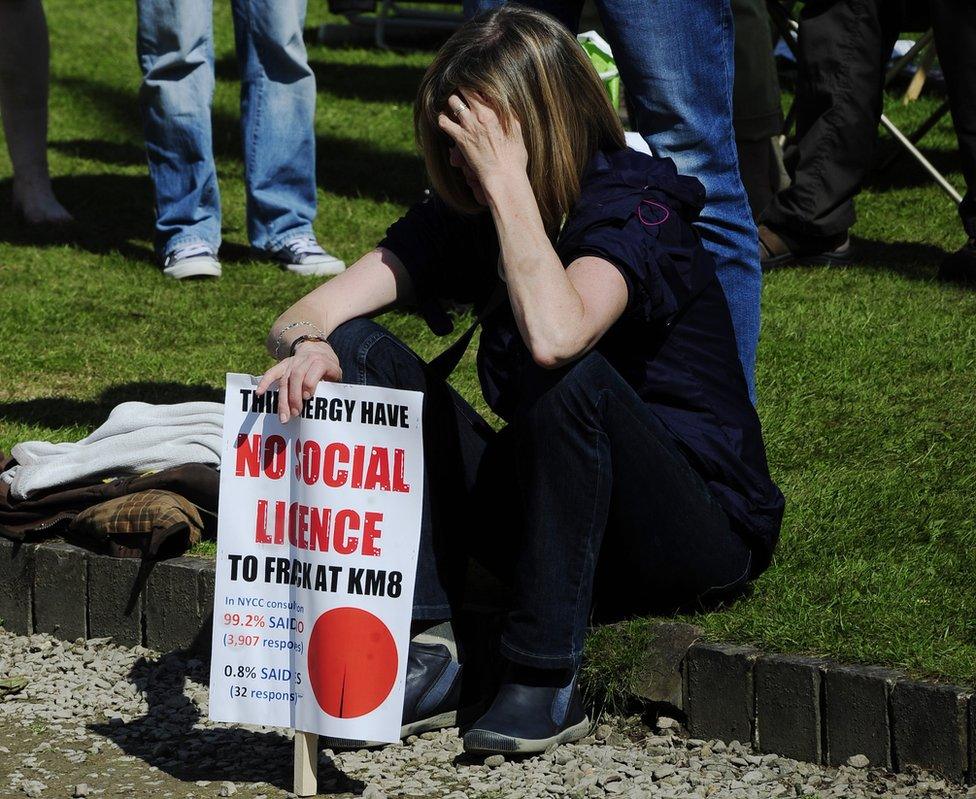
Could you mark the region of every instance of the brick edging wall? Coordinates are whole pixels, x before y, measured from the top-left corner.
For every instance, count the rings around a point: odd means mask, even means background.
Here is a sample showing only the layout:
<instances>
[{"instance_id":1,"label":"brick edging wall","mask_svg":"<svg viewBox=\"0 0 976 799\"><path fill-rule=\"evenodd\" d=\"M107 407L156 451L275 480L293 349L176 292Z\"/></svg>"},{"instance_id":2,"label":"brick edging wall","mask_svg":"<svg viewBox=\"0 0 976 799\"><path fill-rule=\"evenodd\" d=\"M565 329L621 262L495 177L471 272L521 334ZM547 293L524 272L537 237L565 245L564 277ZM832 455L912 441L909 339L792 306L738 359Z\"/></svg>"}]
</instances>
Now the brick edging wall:
<instances>
[{"instance_id":1,"label":"brick edging wall","mask_svg":"<svg viewBox=\"0 0 976 799\"><path fill-rule=\"evenodd\" d=\"M760 750L814 763L841 765L854 754L864 754L873 765L899 771L914 766L936 771L953 780L976 782L976 698L970 688L911 680L896 670L834 663L830 660L763 653L751 647L702 642L699 630L689 625L660 623L649 638L645 671L632 691L637 698L674 705L683 711L693 738L747 741ZM160 651L209 649L214 585L214 561L186 556L160 562L145 571L139 561L105 557L62 542L19 545L0 537L0 618L7 629L17 634L48 633L64 639L112 637L119 645L142 645Z\"/></svg>"},{"instance_id":2,"label":"brick edging wall","mask_svg":"<svg viewBox=\"0 0 976 799\"><path fill-rule=\"evenodd\" d=\"M872 764L899 772L911 765L934 771L959 782L976 780L976 701L970 688L911 680L899 672L875 667L843 665L828 660L765 654L751 648L699 642L689 648L684 664L685 687L684 700L689 729L693 737L748 741L761 751L828 765L843 765L852 755L865 754Z\"/></svg>"},{"instance_id":3,"label":"brick edging wall","mask_svg":"<svg viewBox=\"0 0 976 799\"><path fill-rule=\"evenodd\" d=\"M109 637L122 646L142 645L163 652L188 649L209 649L214 582L214 561L205 558L181 557L158 562L146 569L140 560L102 556L63 542L20 545L0 537L0 617L5 628L17 634L47 633L64 640Z\"/></svg>"}]
</instances>

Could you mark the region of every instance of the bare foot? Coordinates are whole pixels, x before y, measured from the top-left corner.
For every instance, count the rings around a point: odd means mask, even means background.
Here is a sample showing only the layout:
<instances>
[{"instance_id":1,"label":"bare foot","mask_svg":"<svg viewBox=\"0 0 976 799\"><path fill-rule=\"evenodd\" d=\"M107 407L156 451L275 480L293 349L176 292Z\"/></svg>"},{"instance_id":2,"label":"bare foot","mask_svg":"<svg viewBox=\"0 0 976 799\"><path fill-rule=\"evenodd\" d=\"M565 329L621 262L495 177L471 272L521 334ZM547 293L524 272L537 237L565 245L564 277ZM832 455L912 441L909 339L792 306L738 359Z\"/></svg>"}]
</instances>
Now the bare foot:
<instances>
[{"instance_id":1,"label":"bare foot","mask_svg":"<svg viewBox=\"0 0 976 799\"><path fill-rule=\"evenodd\" d=\"M15 176L13 183L13 206L21 214L28 225L39 227L58 227L72 224L75 220L56 198L48 178L20 179Z\"/></svg>"}]
</instances>

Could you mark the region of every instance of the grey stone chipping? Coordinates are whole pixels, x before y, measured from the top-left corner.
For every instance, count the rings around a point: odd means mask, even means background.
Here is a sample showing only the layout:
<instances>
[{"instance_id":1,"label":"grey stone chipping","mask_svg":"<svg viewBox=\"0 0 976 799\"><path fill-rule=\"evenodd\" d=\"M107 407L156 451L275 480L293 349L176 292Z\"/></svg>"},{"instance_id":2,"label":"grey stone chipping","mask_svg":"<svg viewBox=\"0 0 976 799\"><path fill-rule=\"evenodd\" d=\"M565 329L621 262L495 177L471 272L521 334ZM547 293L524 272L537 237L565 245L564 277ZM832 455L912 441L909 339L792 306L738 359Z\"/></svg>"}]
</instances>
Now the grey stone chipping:
<instances>
[{"instance_id":1,"label":"grey stone chipping","mask_svg":"<svg viewBox=\"0 0 976 799\"><path fill-rule=\"evenodd\" d=\"M213 723L207 717L209 665L198 655L160 654L144 648L124 649L107 640L63 642L44 635L16 636L0 629L0 677L24 675L29 684L21 693L0 702L0 796L96 798L126 796L160 799L210 799L216 796L269 799L292 795L292 737L289 731L266 727ZM748 744L689 738L676 720L662 717L652 730L636 718L600 718L591 736L536 756L509 760L499 754L483 759L464 756L457 728L432 732L378 750L319 751L319 792L337 799L428 799L598 799L605 796L632 799L796 799L807 796L825 799L956 799L976 793L924 771L893 775L854 758L841 768L829 768L753 751Z\"/></svg>"}]
</instances>

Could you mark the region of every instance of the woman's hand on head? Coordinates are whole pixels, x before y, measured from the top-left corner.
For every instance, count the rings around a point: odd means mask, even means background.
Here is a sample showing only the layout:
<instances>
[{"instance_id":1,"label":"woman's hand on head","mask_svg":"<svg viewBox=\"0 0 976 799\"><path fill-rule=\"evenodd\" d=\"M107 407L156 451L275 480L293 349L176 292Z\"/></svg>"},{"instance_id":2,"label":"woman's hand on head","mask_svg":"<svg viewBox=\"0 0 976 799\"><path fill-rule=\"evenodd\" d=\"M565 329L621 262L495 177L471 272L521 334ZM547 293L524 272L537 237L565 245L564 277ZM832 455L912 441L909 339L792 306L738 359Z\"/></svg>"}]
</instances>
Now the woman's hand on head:
<instances>
[{"instance_id":1,"label":"woman's hand on head","mask_svg":"<svg viewBox=\"0 0 976 799\"><path fill-rule=\"evenodd\" d=\"M523 138L519 121L513 117L504 125L496 111L490 107L478 93L470 90L458 90L448 98L446 111L441 113L438 118L439 127L452 138L471 172L483 186L488 186L493 178L511 174L527 174L528 155Z\"/></svg>"},{"instance_id":2,"label":"woman's hand on head","mask_svg":"<svg viewBox=\"0 0 976 799\"><path fill-rule=\"evenodd\" d=\"M342 378L342 372L337 355L331 346L325 341L307 341L299 344L294 355L283 359L268 370L262 377L256 389L256 394L260 396L276 381L278 381L278 415L283 424L292 417L300 414L303 401L311 397L320 381L339 382Z\"/></svg>"}]
</instances>

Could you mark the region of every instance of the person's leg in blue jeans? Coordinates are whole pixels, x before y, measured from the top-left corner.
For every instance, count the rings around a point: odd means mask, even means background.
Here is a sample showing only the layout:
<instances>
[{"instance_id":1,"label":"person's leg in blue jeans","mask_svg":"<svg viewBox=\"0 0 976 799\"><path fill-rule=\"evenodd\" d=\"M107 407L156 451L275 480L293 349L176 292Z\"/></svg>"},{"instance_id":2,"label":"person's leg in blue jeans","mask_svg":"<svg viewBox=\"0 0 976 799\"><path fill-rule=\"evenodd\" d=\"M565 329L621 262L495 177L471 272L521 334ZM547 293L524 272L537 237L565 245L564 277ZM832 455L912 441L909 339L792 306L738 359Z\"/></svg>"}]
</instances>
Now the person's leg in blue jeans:
<instances>
[{"instance_id":1,"label":"person's leg in blue jeans","mask_svg":"<svg viewBox=\"0 0 976 799\"><path fill-rule=\"evenodd\" d=\"M751 576L751 549L731 527L727 516L659 419L601 354L593 352L560 370L529 369L522 401L512 425L517 443L516 469L524 516L520 546L513 554L516 565L512 611L502 632L502 654L516 663L543 669L574 669L580 661L593 598L625 615L692 605L703 597L739 592ZM593 590L599 565L606 578Z\"/></svg>"},{"instance_id":2,"label":"person's leg in blue jeans","mask_svg":"<svg viewBox=\"0 0 976 799\"><path fill-rule=\"evenodd\" d=\"M730 310L740 357L751 396L755 399L755 364L760 324L761 273L757 233L739 173L732 121L734 30L729 0L615 0L597 5L626 90L633 122L655 155L673 158L679 172L699 178L706 190L706 204L695 226L707 250L713 255Z\"/></svg>"},{"instance_id":3,"label":"person's leg in blue jeans","mask_svg":"<svg viewBox=\"0 0 976 799\"><path fill-rule=\"evenodd\" d=\"M442 378L432 376L420 358L390 332L369 319L354 319L336 328L328 339L339 357L344 382L423 391L424 472L423 507L413 607L413 625L407 665L405 697L401 731L402 736L455 725L459 714L480 704L484 690L483 680L492 658L465 657L464 648L482 649L488 637L484 628L474 630L462 641L455 640L455 628L446 622L454 618L465 586L468 545L476 540L497 556L493 560L511 571L511 546L505 541L518 537L511 524L496 526L491 519L511 517L502 510L516 492L494 480L512 474L511 458L493 459L501 468L485 465L487 454L493 452L500 437ZM476 482L489 502L485 508L475 508L472 495ZM356 745L349 741L335 741L332 745Z\"/></svg>"},{"instance_id":4,"label":"person's leg in blue jeans","mask_svg":"<svg viewBox=\"0 0 976 799\"><path fill-rule=\"evenodd\" d=\"M423 422L425 462L424 499L413 613L414 620L437 621L451 619L462 594L468 539L477 520L471 508L471 493L479 474L486 449L495 436L491 428L444 380L430 376L421 359L394 335L377 323L366 319L354 319L338 327L328 338L339 359L344 382L406 389L424 392Z\"/></svg>"},{"instance_id":5,"label":"person's leg in blue jeans","mask_svg":"<svg viewBox=\"0 0 976 799\"><path fill-rule=\"evenodd\" d=\"M516 415L508 429L515 439L514 465L520 500L520 533L505 552L514 566L512 608L503 626L500 650L511 665L490 708L463 736L467 752L535 752L585 736L589 725L575 684L593 600L604 601L620 614L633 615L654 608L687 606L707 596L728 598L741 590L751 576L751 549L731 528L727 516L655 415L603 356L593 351L564 369L548 370L530 366L526 369ZM598 565L606 579L597 584Z\"/></svg>"},{"instance_id":6,"label":"person's leg in blue jeans","mask_svg":"<svg viewBox=\"0 0 976 799\"><path fill-rule=\"evenodd\" d=\"M603 604L632 613L689 603L715 587L741 583L748 577L749 548L730 528L725 514L652 412L602 355L593 352L561 371L529 367L516 420L498 434L444 381L429 374L420 358L383 326L359 318L341 325L328 337L340 360L344 382L409 389L424 392L425 481L421 542L414 607L415 620L450 619L461 595L464 557L472 554L495 574L515 586L515 606L506 633L511 661L542 667L566 668L578 660L589 614L597 564L607 557L640 589L636 599L620 580L602 595Z\"/></svg>"},{"instance_id":7,"label":"person's leg in blue jeans","mask_svg":"<svg viewBox=\"0 0 976 799\"><path fill-rule=\"evenodd\" d=\"M646 140L653 154L674 159L679 172L700 179L706 190L706 205L695 226L707 250L712 254L730 308L740 358L751 397L755 400L755 366L760 324L761 273L757 233L739 173L732 121L733 54L734 50L733 23L729 0L597 0L597 7L627 93L632 123ZM576 33L582 4L579 0L523 0L522 4L553 15ZM468 15L500 7L499 0L467 0L463 8Z\"/></svg>"},{"instance_id":8,"label":"person's leg in blue jeans","mask_svg":"<svg viewBox=\"0 0 976 799\"><path fill-rule=\"evenodd\" d=\"M513 578L513 609L506 621L501 647L512 666L490 709L464 737L467 750L488 752L512 746L543 748L555 740L576 740L588 726L575 681L600 561L614 565L602 598L632 614L652 606L685 604L712 592L723 594L740 590L750 576L751 555L748 545L731 530L726 516L653 413L602 356L593 352L562 370L528 367L515 420L497 435L440 379L431 377L419 358L389 332L369 320L354 320L338 327L330 336L347 382L424 391L425 475L423 517L414 604L414 622L449 620L457 604L465 554L470 550ZM418 696L428 689L420 667L408 674L408 689ZM456 705L459 689L452 677L451 703Z\"/></svg>"},{"instance_id":9,"label":"person's leg in blue jeans","mask_svg":"<svg viewBox=\"0 0 976 799\"><path fill-rule=\"evenodd\" d=\"M289 240L312 234L312 225L316 212L316 189L314 116L316 97L315 77L308 64L303 35L306 7L306 0L232 0L236 46L241 75L242 138L244 146L248 233L251 245L260 250L275 250Z\"/></svg>"},{"instance_id":10,"label":"person's leg in blue jeans","mask_svg":"<svg viewBox=\"0 0 976 799\"><path fill-rule=\"evenodd\" d=\"M157 252L161 257L189 244L206 244L216 253L220 243L220 200L212 151L211 102L214 84L212 23L212 3L208 0L137 0L138 21L137 52L143 75L140 96L150 176L154 187L156 211L155 240Z\"/></svg>"}]
</instances>

